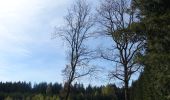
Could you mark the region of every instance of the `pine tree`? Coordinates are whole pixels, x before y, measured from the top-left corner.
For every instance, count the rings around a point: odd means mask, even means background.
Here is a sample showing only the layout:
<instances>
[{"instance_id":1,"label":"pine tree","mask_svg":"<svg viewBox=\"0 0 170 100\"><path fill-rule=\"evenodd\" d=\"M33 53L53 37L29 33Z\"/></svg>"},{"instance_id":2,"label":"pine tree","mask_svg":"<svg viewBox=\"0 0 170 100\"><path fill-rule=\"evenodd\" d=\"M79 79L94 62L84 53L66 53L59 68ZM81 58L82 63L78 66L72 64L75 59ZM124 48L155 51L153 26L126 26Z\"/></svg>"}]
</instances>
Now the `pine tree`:
<instances>
[{"instance_id":1,"label":"pine tree","mask_svg":"<svg viewBox=\"0 0 170 100\"><path fill-rule=\"evenodd\" d=\"M170 89L170 84L169 86L170 80L170 46L169 48L170 40L170 20L169 22L170 16L170 5L169 7L170 1L168 0L134 0L135 3L137 7L140 11L141 16L140 18L141 22L138 22L141 26L139 27L144 27L143 34L144 32L147 38L146 41L147 41L146 46L146 52L143 58L144 66L145 66L143 76L140 78L139 83L140 84L138 88L139 89L143 86L144 86L143 91L143 100L168 100L170 92L169 87ZM139 99L134 99L137 100Z\"/></svg>"}]
</instances>

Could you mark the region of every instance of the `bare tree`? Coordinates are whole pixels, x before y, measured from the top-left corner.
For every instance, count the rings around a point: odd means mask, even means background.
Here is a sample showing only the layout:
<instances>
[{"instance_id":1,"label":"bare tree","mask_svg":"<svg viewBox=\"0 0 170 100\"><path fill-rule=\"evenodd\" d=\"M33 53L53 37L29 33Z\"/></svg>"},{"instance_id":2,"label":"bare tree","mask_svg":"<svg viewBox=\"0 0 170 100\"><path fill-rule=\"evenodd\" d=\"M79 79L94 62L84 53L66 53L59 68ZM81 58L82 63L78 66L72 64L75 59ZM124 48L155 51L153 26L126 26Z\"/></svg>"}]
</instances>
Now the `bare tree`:
<instances>
[{"instance_id":1,"label":"bare tree","mask_svg":"<svg viewBox=\"0 0 170 100\"><path fill-rule=\"evenodd\" d=\"M63 71L63 75L65 76L66 80L66 93L65 100L68 100L69 94L70 96L71 86L72 82L78 78L88 75L95 71L95 67L91 66L89 66L90 62L92 59L91 54L92 56L93 51L89 49L88 48L86 44L87 44L88 39L92 36L91 32L93 31L91 30L94 25L90 11L90 8L88 3L84 0L77 0L68 11L68 15L66 17L65 15L66 26L61 29L57 29L57 36L59 36L63 38L68 47L68 51L67 53L68 59L68 63Z\"/></svg>"},{"instance_id":2,"label":"bare tree","mask_svg":"<svg viewBox=\"0 0 170 100\"><path fill-rule=\"evenodd\" d=\"M98 21L100 24L102 31L106 35L111 37L113 41L113 43L112 48L108 48L104 50L100 50L100 57L105 60L113 62L115 66L111 72L110 70L109 77L110 79L115 78L122 81L124 83L125 95L125 100L129 100L129 95L130 95L128 90L129 88L129 81L134 73L136 73L141 67L137 59L138 56L142 51L145 41L144 42L144 37L139 37L139 36L135 31L134 32L132 27L136 20L136 15L135 11L131 5L130 5L131 0L104 0L101 4L99 9L97 10L98 14Z\"/></svg>"}]
</instances>

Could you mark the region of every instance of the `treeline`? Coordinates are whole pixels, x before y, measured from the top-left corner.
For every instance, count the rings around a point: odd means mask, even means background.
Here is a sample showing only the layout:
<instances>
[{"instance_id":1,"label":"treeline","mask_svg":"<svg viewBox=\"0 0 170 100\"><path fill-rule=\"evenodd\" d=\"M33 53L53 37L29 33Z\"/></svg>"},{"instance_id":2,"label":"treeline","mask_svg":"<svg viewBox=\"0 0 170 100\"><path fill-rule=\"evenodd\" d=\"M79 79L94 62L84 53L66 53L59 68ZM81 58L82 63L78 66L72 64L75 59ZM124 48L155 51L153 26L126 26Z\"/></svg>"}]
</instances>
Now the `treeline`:
<instances>
[{"instance_id":1,"label":"treeline","mask_svg":"<svg viewBox=\"0 0 170 100\"><path fill-rule=\"evenodd\" d=\"M53 83L49 83L49 84L44 82L42 83L32 85L31 83L21 82L13 82L15 83L9 82L5 82L7 83L0 82L0 100L61 100L63 97L65 93L64 90L66 85L64 86L62 86L62 84L57 83L51 84ZM112 84L106 86L102 86L96 87L98 86L94 86L88 85L86 88L83 84L79 84L75 83L71 88L71 92L70 99L75 100L123 100L124 96L123 93L123 89L121 88L116 87L116 85L112 85Z\"/></svg>"},{"instance_id":2,"label":"treeline","mask_svg":"<svg viewBox=\"0 0 170 100\"><path fill-rule=\"evenodd\" d=\"M62 85L58 83L53 83L55 84L50 83L48 84L45 82L44 82L37 84L32 85L29 81L29 83L23 82L12 82L14 83L10 82L5 82L7 83L0 82L0 93L10 93L8 94L13 93L35 93L33 94L37 93L46 94L47 91L48 93L48 89L50 89L50 93L53 94L59 94L59 92L62 88Z\"/></svg>"},{"instance_id":3,"label":"treeline","mask_svg":"<svg viewBox=\"0 0 170 100\"><path fill-rule=\"evenodd\" d=\"M52 95L56 94L55 95L59 94L59 92L62 88L62 85L57 83L54 84L50 83L48 84L44 82L42 83L32 85L29 81L29 83L23 82L5 82L7 83L0 82L0 100L5 100L5 98L10 100L26 100L23 98L30 98L35 96L39 94L44 95L48 94ZM12 99L9 99L10 98Z\"/></svg>"}]
</instances>

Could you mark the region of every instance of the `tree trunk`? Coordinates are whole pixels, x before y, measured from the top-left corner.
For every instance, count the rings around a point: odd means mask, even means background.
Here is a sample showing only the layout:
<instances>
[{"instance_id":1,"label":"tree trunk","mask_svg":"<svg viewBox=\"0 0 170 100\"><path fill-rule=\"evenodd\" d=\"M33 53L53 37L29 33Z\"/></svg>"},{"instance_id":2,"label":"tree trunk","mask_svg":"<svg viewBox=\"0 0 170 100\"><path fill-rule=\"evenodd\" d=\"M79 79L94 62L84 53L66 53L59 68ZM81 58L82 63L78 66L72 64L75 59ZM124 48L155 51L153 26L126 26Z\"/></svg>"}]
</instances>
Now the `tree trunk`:
<instances>
[{"instance_id":1,"label":"tree trunk","mask_svg":"<svg viewBox=\"0 0 170 100\"><path fill-rule=\"evenodd\" d=\"M125 69L125 76L124 77L125 79L124 79L125 90L124 91L125 92L125 100L129 100L129 97L131 97L129 96L129 92L128 89L129 89L129 79L128 79L128 67L127 67L127 63L125 62L125 65L124 65L125 66L124 69ZM126 60L127 61L127 60Z\"/></svg>"},{"instance_id":2,"label":"tree trunk","mask_svg":"<svg viewBox=\"0 0 170 100\"><path fill-rule=\"evenodd\" d=\"M125 81L125 100L129 100L129 92L128 81Z\"/></svg>"},{"instance_id":3,"label":"tree trunk","mask_svg":"<svg viewBox=\"0 0 170 100\"><path fill-rule=\"evenodd\" d=\"M72 68L74 68L72 74L71 73L71 78L69 80L68 84L67 91L66 95L65 100L68 100L70 93L71 87L71 83L72 83L75 71L75 66ZM73 67L73 64L72 65Z\"/></svg>"},{"instance_id":4,"label":"tree trunk","mask_svg":"<svg viewBox=\"0 0 170 100\"><path fill-rule=\"evenodd\" d=\"M70 93L70 86L71 88L70 84L71 85L69 81L68 85L66 95L64 100L68 100Z\"/></svg>"}]
</instances>

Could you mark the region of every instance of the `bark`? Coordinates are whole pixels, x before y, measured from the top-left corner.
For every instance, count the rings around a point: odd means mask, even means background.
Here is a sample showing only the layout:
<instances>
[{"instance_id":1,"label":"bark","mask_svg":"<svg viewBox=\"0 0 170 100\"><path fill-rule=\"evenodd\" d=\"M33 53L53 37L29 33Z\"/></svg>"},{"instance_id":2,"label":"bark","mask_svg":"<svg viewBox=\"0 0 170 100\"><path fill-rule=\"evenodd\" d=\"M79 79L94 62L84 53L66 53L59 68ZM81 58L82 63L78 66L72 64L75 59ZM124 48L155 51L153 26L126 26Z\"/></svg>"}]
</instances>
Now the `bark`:
<instances>
[{"instance_id":1,"label":"bark","mask_svg":"<svg viewBox=\"0 0 170 100\"><path fill-rule=\"evenodd\" d=\"M129 94L129 90L128 81L125 81L125 91L124 89L125 93L125 100L129 100L130 95Z\"/></svg>"},{"instance_id":2,"label":"bark","mask_svg":"<svg viewBox=\"0 0 170 100\"><path fill-rule=\"evenodd\" d=\"M72 86L68 85L67 92L65 98L65 100L68 100L70 93L71 87Z\"/></svg>"}]
</instances>

